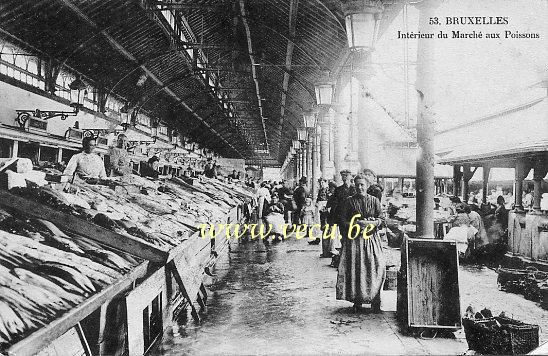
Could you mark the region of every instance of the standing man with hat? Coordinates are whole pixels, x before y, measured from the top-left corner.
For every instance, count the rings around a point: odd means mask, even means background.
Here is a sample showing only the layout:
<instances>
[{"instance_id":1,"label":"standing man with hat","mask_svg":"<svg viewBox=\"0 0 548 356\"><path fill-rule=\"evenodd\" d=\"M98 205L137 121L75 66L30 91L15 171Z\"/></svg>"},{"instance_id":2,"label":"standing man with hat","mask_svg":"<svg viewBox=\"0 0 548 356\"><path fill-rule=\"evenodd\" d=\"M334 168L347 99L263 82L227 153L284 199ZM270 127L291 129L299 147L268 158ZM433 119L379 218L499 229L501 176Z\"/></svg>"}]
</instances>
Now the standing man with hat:
<instances>
[{"instance_id":1,"label":"standing man with hat","mask_svg":"<svg viewBox=\"0 0 548 356\"><path fill-rule=\"evenodd\" d=\"M330 208L328 223L331 225L336 224L339 228L341 236L346 236L346 231L342 224L341 215L344 203L348 197L352 196L356 193L355 188L351 183L352 181L352 176L350 170L345 169L340 172L343 183L342 185L337 187L330 198L327 204L327 208ZM331 244L330 252L326 254L323 251L321 257L333 257L332 265L337 268L339 257L337 249L340 249L341 245L339 240L336 238L330 240Z\"/></svg>"},{"instance_id":2,"label":"standing man with hat","mask_svg":"<svg viewBox=\"0 0 548 356\"><path fill-rule=\"evenodd\" d=\"M306 199L309 193L307 186L307 176L302 176L299 181L299 186L294 190L293 195L293 199L296 205L296 208L293 219L294 224L300 224L300 216L302 209L306 203Z\"/></svg>"}]
</instances>

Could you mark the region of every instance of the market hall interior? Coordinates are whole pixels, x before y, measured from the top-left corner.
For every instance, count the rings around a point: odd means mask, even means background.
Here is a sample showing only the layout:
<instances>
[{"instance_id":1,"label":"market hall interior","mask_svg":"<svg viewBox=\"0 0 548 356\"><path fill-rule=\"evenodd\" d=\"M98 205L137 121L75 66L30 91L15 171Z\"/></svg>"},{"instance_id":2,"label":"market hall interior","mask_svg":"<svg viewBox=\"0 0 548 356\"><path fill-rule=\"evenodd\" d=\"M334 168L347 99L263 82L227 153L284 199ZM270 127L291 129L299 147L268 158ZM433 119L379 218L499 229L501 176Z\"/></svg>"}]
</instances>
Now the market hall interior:
<instances>
[{"instance_id":1,"label":"market hall interior","mask_svg":"<svg viewBox=\"0 0 548 356\"><path fill-rule=\"evenodd\" d=\"M0 353L11 355L273 354L359 353L388 354L500 354L547 353L548 263L548 150L546 25L540 15L548 11L543 0L507 1L264 0L41 0L0 0Z\"/></svg>"}]
</instances>

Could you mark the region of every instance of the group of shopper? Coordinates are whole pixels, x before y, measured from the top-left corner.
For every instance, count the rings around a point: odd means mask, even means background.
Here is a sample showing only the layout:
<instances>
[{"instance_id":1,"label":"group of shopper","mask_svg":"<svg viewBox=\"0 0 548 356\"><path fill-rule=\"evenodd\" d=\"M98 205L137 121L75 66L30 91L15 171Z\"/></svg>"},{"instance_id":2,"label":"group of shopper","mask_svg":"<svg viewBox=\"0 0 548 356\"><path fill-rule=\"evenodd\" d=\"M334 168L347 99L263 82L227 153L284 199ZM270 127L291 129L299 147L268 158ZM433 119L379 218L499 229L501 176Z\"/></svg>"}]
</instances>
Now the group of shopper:
<instances>
[{"instance_id":1,"label":"group of shopper","mask_svg":"<svg viewBox=\"0 0 548 356\"><path fill-rule=\"evenodd\" d=\"M376 177L373 171L367 169L354 176L346 169L340 172L342 182L340 186L320 178L317 197L312 197L306 177L301 177L296 188L292 189L288 182L263 182L257 192L259 208L265 223L271 224L275 242L282 236L278 226L284 222L312 225L320 223L321 229L311 233L315 238L308 242L314 244L322 243L321 257L331 257L333 266L338 268L336 291L337 299L351 301L356 309L360 309L363 303L371 304L372 310L380 311L380 291L384 282L386 265L378 231L383 216L380 201L383 189L376 182ZM352 218L362 231L374 226L369 237L350 238L348 234ZM336 229L336 238L322 239L322 233L325 228Z\"/></svg>"},{"instance_id":2,"label":"group of shopper","mask_svg":"<svg viewBox=\"0 0 548 356\"><path fill-rule=\"evenodd\" d=\"M329 239L332 243L330 251L340 250L336 291L337 299L352 301L357 310L364 303L371 303L373 310L380 310L380 291L385 277L385 263L380 239L377 230L373 230L370 238L349 238L348 229L353 217L359 214L358 218L353 221L363 229L372 224L377 227L382 223L382 215L380 201L381 188L375 185L374 173L368 170L358 174L353 179L349 170L340 171L343 184L337 188L323 180L319 181L320 186L314 207L311 193L307 186L307 177L302 177L297 188L292 191L289 182L263 182L257 192L260 216L273 225L275 238L280 239L282 232L279 228L292 217L287 213L291 210L293 222L312 225L319 219L322 223L322 227L326 228L328 224L336 224L339 228L341 238ZM95 137L86 137L83 141L83 151L72 157L64 173L68 175L79 175L83 177L103 178L107 176L103 161L94 151L96 144ZM111 174L125 175L131 173L129 158L127 154L127 137L120 135L116 146L110 152L109 170ZM157 176L157 157L152 157L147 163L149 170L148 175ZM206 176L215 176L215 163L206 166ZM328 257L329 253L324 250L321 256Z\"/></svg>"},{"instance_id":3,"label":"group of shopper","mask_svg":"<svg viewBox=\"0 0 548 356\"><path fill-rule=\"evenodd\" d=\"M504 196L497 196L497 206L486 205L480 206L471 199L467 203L463 203L459 197L454 196L450 198L451 204L447 209L449 211L452 227L444 237L444 239L456 240L459 253L462 260L482 260L492 254L494 248L499 245L503 245L506 241L508 225L508 212L505 201ZM489 219L493 221L490 227L490 238L485 226L484 219ZM435 205L440 209L439 205Z\"/></svg>"}]
</instances>

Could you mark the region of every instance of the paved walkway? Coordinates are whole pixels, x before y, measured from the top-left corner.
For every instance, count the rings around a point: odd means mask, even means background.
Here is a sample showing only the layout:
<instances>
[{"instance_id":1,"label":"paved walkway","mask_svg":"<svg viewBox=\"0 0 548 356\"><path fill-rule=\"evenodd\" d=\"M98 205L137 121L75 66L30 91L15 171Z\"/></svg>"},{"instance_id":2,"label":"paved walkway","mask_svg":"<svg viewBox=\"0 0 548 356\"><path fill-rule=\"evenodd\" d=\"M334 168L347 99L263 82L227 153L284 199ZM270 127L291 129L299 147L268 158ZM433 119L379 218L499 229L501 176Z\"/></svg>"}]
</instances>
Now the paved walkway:
<instances>
[{"instance_id":1,"label":"paved walkway","mask_svg":"<svg viewBox=\"0 0 548 356\"><path fill-rule=\"evenodd\" d=\"M206 315L200 325L177 326L166 334L155 354L162 355L293 354L464 354L468 348L461 330L448 338L438 338L429 340L402 334L395 319L395 291L383 292L383 314L372 314L365 311L357 314L352 311L350 303L335 300L335 288L336 270L328 266L329 260L319 258L320 247L308 245L306 241L292 239L266 248L260 240L240 244L232 242L227 257L219 261L216 268L216 276L209 287L211 292ZM548 313L520 296L501 292L496 289L496 273L488 269L462 268L461 273L461 310L465 310L470 303L480 309L489 304L493 311L498 312L503 309L522 320L547 325L542 329L548 331ZM399 261L399 250L388 251L393 261ZM543 332L540 341L547 339Z\"/></svg>"}]
</instances>

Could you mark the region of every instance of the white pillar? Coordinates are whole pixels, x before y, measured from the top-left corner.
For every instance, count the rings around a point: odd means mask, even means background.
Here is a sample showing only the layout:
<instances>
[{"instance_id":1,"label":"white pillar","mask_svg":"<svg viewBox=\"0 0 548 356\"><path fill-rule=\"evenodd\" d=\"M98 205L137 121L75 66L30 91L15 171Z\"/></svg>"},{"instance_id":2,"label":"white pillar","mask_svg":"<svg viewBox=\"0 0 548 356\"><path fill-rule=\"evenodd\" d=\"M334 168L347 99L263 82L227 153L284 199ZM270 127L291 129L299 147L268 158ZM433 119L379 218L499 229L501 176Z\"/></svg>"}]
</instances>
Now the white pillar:
<instances>
[{"instance_id":1,"label":"white pillar","mask_svg":"<svg viewBox=\"0 0 548 356\"><path fill-rule=\"evenodd\" d=\"M359 119L358 128L359 134L358 155L358 159L360 163L361 169L367 168L369 167L370 153L369 146L370 148L370 132L372 129L372 121L369 116L370 115L369 104L370 99L366 97L366 90L365 85L360 84L361 88L360 93L360 97L358 109Z\"/></svg>"},{"instance_id":2,"label":"white pillar","mask_svg":"<svg viewBox=\"0 0 548 356\"><path fill-rule=\"evenodd\" d=\"M349 148L348 159L351 163L358 162L358 156L357 151L358 145L357 140L358 142L358 122L356 113L350 113L350 122L348 127L349 133Z\"/></svg>"},{"instance_id":3,"label":"white pillar","mask_svg":"<svg viewBox=\"0 0 548 356\"><path fill-rule=\"evenodd\" d=\"M334 120L335 116L335 112L331 109L329 112L329 160L333 165L334 163L334 132L335 124Z\"/></svg>"},{"instance_id":4,"label":"white pillar","mask_svg":"<svg viewBox=\"0 0 548 356\"><path fill-rule=\"evenodd\" d=\"M298 181L302 176L302 149L299 149L297 155L296 163L297 165L297 175L296 180Z\"/></svg>"},{"instance_id":5,"label":"white pillar","mask_svg":"<svg viewBox=\"0 0 548 356\"><path fill-rule=\"evenodd\" d=\"M306 174L308 181L308 185L309 189L312 188L311 179L312 181L312 161L313 141L313 136L310 132L307 138L307 142L306 153L307 151L306 160Z\"/></svg>"},{"instance_id":6,"label":"white pillar","mask_svg":"<svg viewBox=\"0 0 548 356\"><path fill-rule=\"evenodd\" d=\"M330 124L328 114L327 112L321 112L319 119L319 124L321 132L320 133L320 167L322 178L327 179L327 171L329 163L329 148L330 141L329 143L330 129L329 131Z\"/></svg>"},{"instance_id":7,"label":"white pillar","mask_svg":"<svg viewBox=\"0 0 548 356\"><path fill-rule=\"evenodd\" d=\"M306 167L305 162L306 154L306 150L303 144L302 146L301 151L301 170L299 178L300 179L301 177L306 175Z\"/></svg>"},{"instance_id":8,"label":"white pillar","mask_svg":"<svg viewBox=\"0 0 548 356\"><path fill-rule=\"evenodd\" d=\"M351 131L359 134L354 143L356 152L353 157L357 159L362 169L367 168L369 164L370 155L369 148L370 131L372 130L373 124L369 117L370 113L369 107L372 100L369 96L367 85L373 75L373 70L371 66L371 51L362 49L354 51L352 55L353 64L355 69L352 72L352 78L350 82L350 86L352 95L352 109L354 113L352 116L353 121Z\"/></svg>"},{"instance_id":9,"label":"white pillar","mask_svg":"<svg viewBox=\"0 0 548 356\"><path fill-rule=\"evenodd\" d=\"M340 140L341 130L341 125L342 115L336 112L334 116L333 135L333 158L335 171L334 174L334 180L338 183L342 182L339 173L342 169L341 144Z\"/></svg>"},{"instance_id":10,"label":"white pillar","mask_svg":"<svg viewBox=\"0 0 548 356\"><path fill-rule=\"evenodd\" d=\"M311 133L312 139L312 161L311 159L312 167L312 195L313 199L316 199L318 190L318 180L320 176L319 173L319 137L318 132L315 128Z\"/></svg>"}]
</instances>

